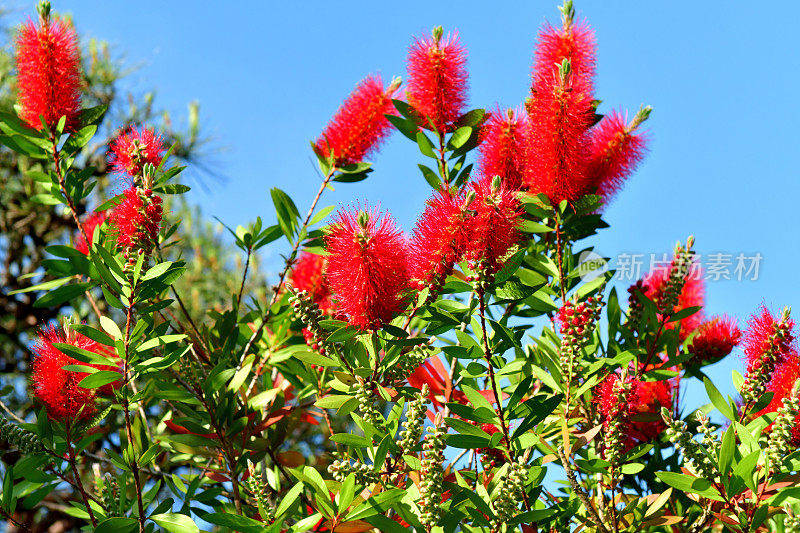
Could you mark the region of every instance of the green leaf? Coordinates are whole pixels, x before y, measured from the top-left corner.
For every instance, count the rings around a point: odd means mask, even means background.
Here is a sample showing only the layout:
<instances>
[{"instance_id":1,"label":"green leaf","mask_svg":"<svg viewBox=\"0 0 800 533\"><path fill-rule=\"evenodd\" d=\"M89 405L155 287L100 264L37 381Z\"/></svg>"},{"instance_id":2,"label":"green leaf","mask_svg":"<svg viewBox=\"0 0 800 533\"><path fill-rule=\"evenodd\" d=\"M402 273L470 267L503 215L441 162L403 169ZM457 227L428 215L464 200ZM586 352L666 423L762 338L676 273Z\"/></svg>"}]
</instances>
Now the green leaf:
<instances>
[{"instance_id":1,"label":"green leaf","mask_svg":"<svg viewBox=\"0 0 800 533\"><path fill-rule=\"evenodd\" d=\"M73 284L61 286L43 295L33 303L33 307L40 308L54 307L71 300L84 293L97 284L90 282L83 282Z\"/></svg>"},{"instance_id":2,"label":"green leaf","mask_svg":"<svg viewBox=\"0 0 800 533\"><path fill-rule=\"evenodd\" d=\"M340 364L332 359L310 350L300 350L292 354L293 357L301 361L319 366L328 367L336 367Z\"/></svg>"},{"instance_id":3,"label":"green leaf","mask_svg":"<svg viewBox=\"0 0 800 533\"><path fill-rule=\"evenodd\" d=\"M363 448L371 445L371 441L365 437L357 435L346 433L339 433L331 436L330 440L334 442L344 444L348 446Z\"/></svg>"},{"instance_id":4,"label":"green leaf","mask_svg":"<svg viewBox=\"0 0 800 533\"><path fill-rule=\"evenodd\" d=\"M472 133L473 128L469 126L465 126L459 128L452 134L448 143L447 148L451 150L455 150L462 147L469 139Z\"/></svg>"},{"instance_id":5,"label":"green leaf","mask_svg":"<svg viewBox=\"0 0 800 533\"><path fill-rule=\"evenodd\" d=\"M276 519L280 517L288 511L291 507L299 498L304 486L302 482L297 482L283 497L275 512Z\"/></svg>"},{"instance_id":6,"label":"green leaf","mask_svg":"<svg viewBox=\"0 0 800 533\"><path fill-rule=\"evenodd\" d=\"M110 335L117 340L122 340L123 336L121 331L115 322L109 318L105 316L101 316L99 320L102 328Z\"/></svg>"},{"instance_id":7,"label":"green leaf","mask_svg":"<svg viewBox=\"0 0 800 533\"><path fill-rule=\"evenodd\" d=\"M88 389L92 389L99 388L105 385L112 383L121 379L121 373L114 371L102 370L89 375L81 380L78 385L83 388Z\"/></svg>"},{"instance_id":8,"label":"green leaf","mask_svg":"<svg viewBox=\"0 0 800 533\"><path fill-rule=\"evenodd\" d=\"M731 406L730 403L725 400L722 395L708 377L704 377L704 383L706 391L712 403L720 412L724 416L730 420L734 420L735 415Z\"/></svg>"},{"instance_id":9,"label":"green leaf","mask_svg":"<svg viewBox=\"0 0 800 533\"><path fill-rule=\"evenodd\" d=\"M711 500L720 501L725 501L719 493L708 480L681 473L671 472L656 472L656 476L666 484L683 491L697 494Z\"/></svg>"},{"instance_id":10,"label":"green leaf","mask_svg":"<svg viewBox=\"0 0 800 533\"><path fill-rule=\"evenodd\" d=\"M416 136L417 143L421 153L426 156L431 158L436 159L437 157L434 152L434 146L428 137L427 137L423 131L419 131Z\"/></svg>"},{"instance_id":11,"label":"green leaf","mask_svg":"<svg viewBox=\"0 0 800 533\"><path fill-rule=\"evenodd\" d=\"M728 474L730 470L736 446L736 435L733 427L729 427L723 435L719 458L718 462L719 466L719 470L724 476Z\"/></svg>"},{"instance_id":12,"label":"green leaf","mask_svg":"<svg viewBox=\"0 0 800 533\"><path fill-rule=\"evenodd\" d=\"M181 194L186 193L192 189L188 186L183 184L175 183L165 183L154 188L153 191L157 193L170 195Z\"/></svg>"},{"instance_id":13,"label":"green leaf","mask_svg":"<svg viewBox=\"0 0 800 533\"><path fill-rule=\"evenodd\" d=\"M402 118L395 115L386 114L384 115L391 124L406 137L413 141L416 141L416 134L419 130L415 122L411 120Z\"/></svg>"},{"instance_id":14,"label":"green leaf","mask_svg":"<svg viewBox=\"0 0 800 533\"><path fill-rule=\"evenodd\" d=\"M60 278L37 284L32 286L17 290L9 292L8 295L12 295L25 293L33 291L48 290L56 288L63 285L69 281L74 277L68 276L66 277Z\"/></svg>"},{"instance_id":15,"label":"green leaf","mask_svg":"<svg viewBox=\"0 0 800 533\"><path fill-rule=\"evenodd\" d=\"M276 187L271 190L271 195L276 211L278 222L285 236L291 241L297 226L297 221L300 216L298 211L292 199L284 192Z\"/></svg>"},{"instance_id":16,"label":"green leaf","mask_svg":"<svg viewBox=\"0 0 800 533\"><path fill-rule=\"evenodd\" d=\"M437 189L441 186L441 180L439 176L432 170L428 167L422 164L418 164L418 166L422 172L423 176L426 181L432 188Z\"/></svg>"},{"instance_id":17,"label":"green leaf","mask_svg":"<svg viewBox=\"0 0 800 533\"><path fill-rule=\"evenodd\" d=\"M86 350L67 343L54 343L51 345L63 353L83 363L111 365L111 362L101 354Z\"/></svg>"},{"instance_id":18,"label":"green leaf","mask_svg":"<svg viewBox=\"0 0 800 533\"><path fill-rule=\"evenodd\" d=\"M199 533L199 528L190 517L182 514L174 513L169 512L157 515L152 515L148 518L153 521L166 530L173 533Z\"/></svg>"},{"instance_id":19,"label":"green leaf","mask_svg":"<svg viewBox=\"0 0 800 533\"><path fill-rule=\"evenodd\" d=\"M265 529L265 524L244 516L227 513L212 513L201 516L202 520L211 524L218 525L240 533L262 533Z\"/></svg>"},{"instance_id":20,"label":"green leaf","mask_svg":"<svg viewBox=\"0 0 800 533\"><path fill-rule=\"evenodd\" d=\"M95 533L132 533L138 530L138 523L136 519L123 517L112 517L100 522L95 530Z\"/></svg>"},{"instance_id":21,"label":"green leaf","mask_svg":"<svg viewBox=\"0 0 800 533\"><path fill-rule=\"evenodd\" d=\"M172 266L172 262L167 261L165 262L159 263L147 270L146 274L142 277L142 281L147 281L156 278L166 272Z\"/></svg>"}]
</instances>

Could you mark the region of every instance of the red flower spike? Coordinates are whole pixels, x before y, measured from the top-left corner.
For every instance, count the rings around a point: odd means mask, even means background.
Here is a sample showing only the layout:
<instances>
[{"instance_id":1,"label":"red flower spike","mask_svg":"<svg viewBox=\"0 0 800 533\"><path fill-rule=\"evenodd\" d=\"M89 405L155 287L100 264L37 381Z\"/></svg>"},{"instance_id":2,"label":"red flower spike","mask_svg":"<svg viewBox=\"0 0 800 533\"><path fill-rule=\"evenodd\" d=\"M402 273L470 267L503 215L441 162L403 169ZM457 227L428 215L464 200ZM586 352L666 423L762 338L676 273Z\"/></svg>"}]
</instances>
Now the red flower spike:
<instances>
[{"instance_id":1,"label":"red flower spike","mask_svg":"<svg viewBox=\"0 0 800 533\"><path fill-rule=\"evenodd\" d=\"M774 413L783 407L783 400L790 396L795 382L800 376L800 357L795 350L787 353L782 362L778 364L766 389L774 394L768 406L758 413L755 417L770 413ZM791 432L791 439L790 444L794 447L800 446L800 424L796 416Z\"/></svg>"},{"instance_id":2,"label":"red flower spike","mask_svg":"<svg viewBox=\"0 0 800 533\"><path fill-rule=\"evenodd\" d=\"M154 194L146 195L143 190L134 186L124 191L124 200L113 209L110 218L113 231L118 246L123 249L129 260L134 258L129 255L136 250L149 255L156 244L162 218L161 198Z\"/></svg>"},{"instance_id":3,"label":"red flower spike","mask_svg":"<svg viewBox=\"0 0 800 533\"><path fill-rule=\"evenodd\" d=\"M705 303L705 285L699 271L692 270L687 277L674 309L675 313L690 307L703 307ZM642 281L645 295L657 304L666 290L669 277L669 267L660 267L646 275ZM701 310L676 322L669 322L665 327L672 329L676 324L680 324L680 340L683 341L705 321Z\"/></svg>"},{"instance_id":4,"label":"red flower spike","mask_svg":"<svg viewBox=\"0 0 800 533\"><path fill-rule=\"evenodd\" d=\"M574 23L574 14L564 14L562 28L556 28L547 23L540 31L535 55L536 59L533 72L534 86L537 80L544 78L552 79L558 76L558 70L564 59L569 60L572 68L574 79L573 83L576 88L587 95L593 93L596 59L596 44L594 32L585 21Z\"/></svg>"},{"instance_id":5,"label":"red flower spike","mask_svg":"<svg viewBox=\"0 0 800 533\"><path fill-rule=\"evenodd\" d=\"M21 107L20 117L27 125L36 130L42 130L41 116L50 129L55 127L62 116L66 117L64 132L75 131L81 109L81 82L80 61L75 31L66 23L59 20L51 20L45 15L38 25L30 21L20 29L15 41L18 91L18 100Z\"/></svg>"},{"instance_id":6,"label":"red flower spike","mask_svg":"<svg viewBox=\"0 0 800 533\"><path fill-rule=\"evenodd\" d=\"M644 157L647 147L647 140L645 135L641 133L634 133L639 121L640 113L629 126L622 114L614 111L609 115L605 116L598 125L591 130L591 145L588 166L588 176L599 195L603 197L606 204L622 189L626 179L632 174Z\"/></svg>"},{"instance_id":7,"label":"red flower spike","mask_svg":"<svg viewBox=\"0 0 800 533\"><path fill-rule=\"evenodd\" d=\"M526 105L528 113L530 132L525 157L527 161L524 185L533 194L545 193L554 205L564 200L572 202L591 191L591 181L586 169L589 155L589 139L587 133L594 120L594 109L591 95L583 92L574 83L575 78L568 68L561 68L557 77L543 77L537 80L531 98Z\"/></svg>"},{"instance_id":8,"label":"red flower spike","mask_svg":"<svg viewBox=\"0 0 800 533\"><path fill-rule=\"evenodd\" d=\"M727 316L719 316L711 319L701 324L696 335L687 350L693 354L691 362L697 364L715 362L730 354L735 346L739 343L743 334L736 324L735 320Z\"/></svg>"},{"instance_id":9,"label":"red flower spike","mask_svg":"<svg viewBox=\"0 0 800 533\"><path fill-rule=\"evenodd\" d=\"M109 163L113 171L120 174L126 174L131 177L141 176L145 165L149 163L156 167L160 164L165 152L163 137L150 128L144 127L138 128L130 126L117 135L116 139L110 143Z\"/></svg>"},{"instance_id":10,"label":"red flower spike","mask_svg":"<svg viewBox=\"0 0 800 533\"><path fill-rule=\"evenodd\" d=\"M105 210L101 212L95 212L86 217L82 224L87 236L91 239L93 239L95 231L108 218L108 214ZM75 239L75 248L80 252L86 255L89 255L89 247L90 243L87 243L82 232L79 231Z\"/></svg>"},{"instance_id":11,"label":"red flower spike","mask_svg":"<svg viewBox=\"0 0 800 533\"><path fill-rule=\"evenodd\" d=\"M475 196L469 209L475 213L465 221L465 228L468 241L464 247L464 258L472 263L483 261L486 272L493 274L501 269L508 253L522 239L518 226L523 210L512 189L506 186L502 180L486 176L470 183L469 188Z\"/></svg>"},{"instance_id":12,"label":"red flower spike","mask_svg":"<svg viewBox=\"0 0 800 533\"><path fill-rule=\"evenodd\" d=\"M289 275L288 284L298 291L305 291L322 312L327 315L333 315L337 310L331 298L331 292L325 277L327 259L323 256L304 251L295 263Z\"/></svg>"},{"instance_id":13,"label":"red flower spike","mask_svg":"<svg viewBox=\"0 0 800 533\"><path fill-rule=\"evenodd\" d=\"M394 80L385 91L380 76L371 75L360 82L339 109L315 143L316 149L326 157L333 157L335 167L361 162L375 151L391 132L391 125L385 117L386 114L397 114L391 100L399 85L399 80Z\"/></svg>"},{"instance_id":14,"label":"red flower spike","mask_svg":"<svg viewBox=\"0 0 800 533\"><path fill-rule=\"evenodd\" d=\"M615 385L620 379L619 374L611 374L596 388L594 401L598 406L604 426L608 426L614 419L622 424L622 432L625 437L625 452L638 444L649 442L657 437L667 427L660 415L662 407L671 408L675 385L669 381L642 381L630 376L626 377L626 382L632 386L626 403L620 404L618 395L615 389Z\"/></svg>"},{"instance_id":15,"label":"red flower spike","mask_svg":"<svg viewBox=\"0 0 800 533\"><path fill-rule=\"evenodd\" d=\"M327 279L340 311L348 317L351 324L365 330L378 328L404 309L406 304L403 297L408 281L406 259L407 255L405 238L392 217L373 209L358 209L338 212L326 240L327 248L329 253Z\"/></svg>"},{"instance_id":16,"label":"red flower spike","mask_svg":"<svg viewBox=\"0 0 800 533\"><path fill-rule=\"evenodd\" d=\"M459 42L457 33L443 37L441 27L436 27L431 38L416 38L410 48L407 61L408 77L407 99L423 120L422 125L427 128L429 119L438 132L443 133L452 129L452 125L462 114L467 100L468 84L468 74L466 70L466 52Z\"/></svg>"},{"instance_id":17,"label":"red flower spike","mask_svg":"<svg viewBox=\"0 0 800 533\"><path fill-rule=\"evenodd\" d=\"M446 277L452 272L454 264L460 260L463 237L463 226L466 215L466 197L463 191L451 193L445 189L439 189L427 200L425 209L415 225L409 247L410 251L409 268L411 278L417 281L419 288L430 287L433 292L439 291Z\"/></svg>"},{"instance_id":18,"label":"red flower spike","mask_svg":"<svg viewBox=\"0 0 800 533\"><path fill-rule=\"evenodd\" d=\"M481 174L485 176L500 176L508 188L516 190L522 187L525 171L525 150L528 134L528 127L527 116L519 110L507 110L504 114L499 109L492 113L482 130L483 141L479 148L479 169Z\"/></svg>"},{"instance_id":19,"label":"red flower spike","mask_svg":"<svg viewBox=\"0 0 800 533\"><path fill-rule=\"evenodd\" d=\"M760 365L765 354L770 350L774 353L773 360L778 367L795 353L795 321L788 317L784 320L778 320L766 307L762 307L760 313L752 316L748 321L748 327L744 335L744 351L749 374L755 366Z\"/></svg>"},{"instance_id":20,"label":"red flower spike","mask_svg":"<svg viewBox=\"0 0 800 533\"><path fill-rule=\"evenodd\" d=\"M77 384L89 374L62 369L68 365L85 365L101 370L119 371L115 366L82 363L65 354L56 348L52 343L64 343L108 357L113 357L114 353L112 349L96 342L64 326L64 332L56 328L46 328L41 331L37 340L32 347L35 357L32 366L32 378L34 395L45 407L50 418L64 422L72 421L77 417L88 420L95 412L94 401L97 393L109 395L113 393L113 389L120 386L119 381L104 386L98 389L84 389Z\"/></svg>"}]
</instances>

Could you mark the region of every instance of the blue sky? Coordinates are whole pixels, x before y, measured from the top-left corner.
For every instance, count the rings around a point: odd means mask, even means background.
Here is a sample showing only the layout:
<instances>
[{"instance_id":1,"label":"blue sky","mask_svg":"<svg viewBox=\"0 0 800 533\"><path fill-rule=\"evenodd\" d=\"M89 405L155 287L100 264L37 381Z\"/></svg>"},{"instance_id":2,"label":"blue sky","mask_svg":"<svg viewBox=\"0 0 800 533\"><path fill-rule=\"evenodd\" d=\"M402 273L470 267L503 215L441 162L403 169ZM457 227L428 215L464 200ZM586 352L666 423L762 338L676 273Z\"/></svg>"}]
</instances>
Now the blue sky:
<instances>
[{"instance_id":1,"label":"blue sky","mask_svg":"<svg viewBox=\"0 0 800 533\"><path fill-rule=\"evenodd\" d=\"M774 308L799 302L795 273L800 257L796 207L800 187L796 153L800 112L795 95L800 57L795 25L800 15L800 4L790 2L767 8L751 2L629 2L607 1L576 2L577 10L595 28L599 45L597 95L603 102L600 111L622 108L634 111L644 102L655 109L648 123L651 153L605 215L612 227L592 242L603 255L614 257L621 253L650 254L668 252L676 241L694 233L699 253L762 255L758 281L716 281L707 285L707 313L727 312L743 321L763 302ZM206 192L196 187L191 196L210 214L235 227L259 216L274 221L268 190L276 185L290 194L304 213L320 179L308 146L356 83L368 73L380 73L386 81L405 72L405 55L412 37L441 24L448 30L458 30L469 57L472 107L517 106L527 95L532 54L537 31L545 20L559 22L556 2L506 2L491 8L484 2L342 2L270 3L54 1L54 9L72 13L81 36L108 40L129 63L140 67L129 79L128 88L137 93L156 88L157 104L182 117L188 100L200 100L203 128L224 151L214 156L214 164L229 179ZM430 190L415 167L421 157L413 145L396 133L374 162L376 170L365 183L338 186L336 193L324 196L322 206L365 198L390 210L408 231ZM724 391L731 392L730 371L742 365L733 357L709 370ZM267 266L276 266L280 247L266 251ZM17 4L33 14L33 5Z\"/></svg>"}]
</instances>

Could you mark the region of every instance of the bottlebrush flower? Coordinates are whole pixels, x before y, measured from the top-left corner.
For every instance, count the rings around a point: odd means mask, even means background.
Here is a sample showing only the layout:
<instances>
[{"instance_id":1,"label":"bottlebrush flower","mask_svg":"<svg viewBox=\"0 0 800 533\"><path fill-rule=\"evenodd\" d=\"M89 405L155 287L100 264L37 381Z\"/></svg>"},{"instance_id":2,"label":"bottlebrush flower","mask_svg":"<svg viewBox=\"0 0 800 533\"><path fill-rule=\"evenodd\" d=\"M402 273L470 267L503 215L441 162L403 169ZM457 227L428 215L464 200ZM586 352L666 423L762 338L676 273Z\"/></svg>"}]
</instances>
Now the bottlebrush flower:
<instances>
[{"instance_id":1,"label":"bottlebrush flower","mask_svg":"<svg viewBox=\"0 0 800 533\"><path fill-rule=\"evenodd\" d=\"M395 114L392 98L400 83L399 79L394 79L385 91L380 76L371 75L359 83L334 116L315 144L317 150L326 157L333 157L335 167L361 162L378 148L381 143L391 132L391 125L385 117L386 114Z\"/></svg>"},{"instance_id":2,"label":"bottlebrush flower","mask_svg":"<svg viewBox=\"0 0 800 533\"><path fill-rule=\"evenodd\" d=\"M82 363L65 354L55 347L52 343L65 343L106 357L113 356L112 350L72 330L65 326L63 331L53 327L43 329L32 347L35 357L32 366L32 378L34 395L45 407L50 418L64 422L71 421L76 418L87 419L95 413L94 401L97 393L112 394L113 388L119 386L119 382L106 385L98 389L86 389L77 385L89 374L62 369L68 365L85 365L101 370L119 370L113 366Z\"/></svg>"},{"instance_id":3,"label":"bottlebrush flower","mask_svg":"<svg viewBox=\"0 0 800 533\"><path fill-rule=\"evenodd\" d=\"M516 190L522 186L525 170L525 149L528 131L527 116L519 110L508 110L504 113L499 110L492 113L482 132L483 140L479 148L479 165L480 173L485 176L500 176L508 188Z\"/></svg>"},{"instance_id":4,"label":"bottlebrush flower","mask_svg":"<svg viewBox=\"0 0 800 533\"><path fill-rule=\"evenodd\" d=\"M701 324L687 351L693 354L690 363L701 364L715 362L727 356L741 340L742 333L736 324L735 320L727 316L719 316L711 319Z\"/></svg>"},{"instance_id":5,"label":"bottlebrush flower","mask_svg":"<svg viewBox=\"0 0 800 533\"><path fill-rule=\"evenodd\" d=\"M642 381L631 376L624 378L628 391L626 395L619 394L621 377L617 374L611 374L596 388L594 401L598 406L604 426L608 429L615 424L622 440L622 452L626 451L638 444L648 442L656 438L667 427L660 415L662 407L672 408L674 385L669 381Z\"/></svg>"},{"instance_id":6,"label":"bottlebrush flower","mask_svg":"<svg viewBox=\"0 0 800 533\"><path fill-rule=\"evenodd\" d=\"M304 251L295 263L289 275L288 282L293 288L299 291L305 291L309 297L325 315L333 315L336 309L331 298L331 293L325 275L327 259L323 256Z\"/></svg>"},{"instance_id":7,"label":"bottlebrush flower","mask_svg":"<svg viewBox=\"0 0 800 533\"><path fill-rule=\"evenodd\" d=\"M472 263L481 263L480 269L490 275L500 270L504 264L506 257L515 245L521 241L521 234L518 228L523 210L512 189L508 188L501 180L485 176L470 183L469 188L475 199L470 204L470 210L475 213L465 220L465 231L467 238L464 248L464 258Z\"/></svg>"},{"instance_id":8,"label":"bottlebrush flower","mask_svg":"<svg viewBox=\"0 0 800 533\"><path fill-rule=\"evenodd\" d=\"M555 77L541 77L535 83L531 97L526 105L529 121L529 139L525 156L527 162L524 183L525 187L535 194L545 193L553 204L558 204L563 200L574 201L591 191L591 182L587 170L587 163L589 155L589 139L587 133L594 120L594 108L591 96L578 88L569 66L566 62Z\"/></svg>"},{"instance_id":9,"label":"bottlebrush flower","mask_svg":"<svg viewBox=\"0 0 800 533\"><path fill-rule=\"evenodd\" d=\"M704 282L699 271L694 271L685 277L685 282L674 307L673 314L690 307L704 307L705 289ZM644 294L661 308L660 304L665 297L668 289L670 276L670 267L659 267L645 276L642 281L644 289ZM699 327L705 320L701 309L693 314L676 322L668 322L665 327L671 329L680 323L680 341L685 340L689 334Z\"/></svg>"},{"instance_id":10,"label":"bottlebrush flower","mask_svg":"<svg viewBox=\"0 0 800 533\"><path fill-rule=\"evenodd\" d=\"M452 272L454 264L460 260L463 244L463 226L466 215L466 196L463 191L453 192L440 188L427 200L425 209L415 225L409 247L409 267L410 275L418 284L418 288L430 287L431 291L435 292L439 290L445 279Z\"/></svg>"},{"instance_id":11,"label":"bottlebrush flower","mask_svg":"<svg viewBox=\"0 0 800 533\"><path fill-rule=\"evenodd\" d=\"M138 129L134 126L130 126L115 137L111 143L108 159L112 170L120 174L126 174L133 178L142 175L144 166L149 163L158 168L165 153L164 141L161 135L156 133L152 128L142 127Z\"/></svg>"},{"instance_id":12,"label":"bottlebrush flower","mask_svg":"<svg viewBox=\"0 0 800 533\"><path fill-rule=\"evenodd\" d=\"M783 405L784 399L790 396L795 382L800 376L800 356L794 351L786 354L782 362L776 367L767 387L767 391L772 392L773 396L768 406L767 406L755 416L759 416L769 413L776 413ZM800 446L800 426L796 416L791 431L790 444L794 447Z\"/></svg>"},{"instance_id":13,"label":"bottlebrush flower","mask_svg":"<svg viewBox=\"0 0 800 533\"><path fill-rule=\"evenodd\" d=\"M124 191L124 200L114 208L110 216L112 228L118 246L123 250L129 263L135 263L136 259L132 254L135 252L150 255L157 242L159 229L162 218L162 200L149 189L143 190L137 187L132 187Z\"/></svg>"},{"instance_id":14,"label":"bottlebrush flower","mask_svg":"<svg viewBox=\"0 0 800 533\"><path fill-rule=\"evenodd\" d=\"M348 317L351 324L362 329L376 329L390 320L406 306L403 295L408 283L406 242L402 232L396 227L394 218L375 209L364 208L355 210L341 210L337 215L326 238L327 249L329 253L327 279L340 311Z\"/></svg>"},{"instance_id":15,"label":"bottlebrush flower","mask_svg":"<svg viewBox=\"0 0 800 533\"><path fill-rule=\"evenodd\" d=\"M89 215L83 222L83 228L89 239L93 239L94 234L98 227L108 218L108 214L105 210L101 212L95 212ZM87 243L82 232L79 231L75 239L75 248L82 253L89 256L89 247L90 243Z\"/></svg>"},{"instance_id":16,"label":"bottlebrush flower","mask_svg":"<svg viewBox=\"0 0 800 533\"><path fill-rule=\"evenodd\" d=\"M468 84L468 74L466 70L467 55L459 42L457 33L443 38L441 26L433 29L432 38L416 38L410 48L407 60L408 77L407 100L423 119L422 126L427 127L427 119L431 122L438 132L443 133L450 130L453 124L461 115L467 100Z\"/></svg>"},{"instance_id":17,"label":"bottlebrush flower","mask_svg":"<svg viewBox=\"0 0 800 533\"><path fill-rule=\"evenodd\" d=\"M765 358L771 360L773 365L779 365L786 359L791 357L795 352L795 335L794 331L795 321L787 316L777 319L767 308L762 306L760 313L752 316L748 321L748 327L744 336L744 352L747 364L748 374L761 367L765 362Z\"/></svg>"},{"instance_id":18,"label":"bottlebrush flower","mask_svg":"<svg viewBox=\"0 0 800 533\"><path fill-rule=\"evenodd\" d=\"M36 130L42 129L41 115L49 128L55 127L62 116L66 117L65 132L73 131L77 127L81 106L80 91L81 85L80 61L76 34L68 24L59 20L50 20L49 15L43 15L38 26L32 20L22 26L15 40L18 92L18 100L21 107L20 117L27 125Z\"/></svg>"},{"instance_id":19,"label":"bottlebrush flower","mask_svg":"<svg viewBox=\"0 0 800 533\"><path fill-rule=\"evenodd\" d=\"M622 114L615 111L605 117L591 131L591 144L588 165L588 176L599 195L603 197L606 203L620 191L625 181L643 159L646 151L647 140L644 134L635 132L636 128L649 116L650 108L646 107L639 112L629 126Z\"/></svg>"},{"instance_id":20,"label":"bottlebrush flower","mask_svg":"<svg viewBox=\"0 0 800 533\"><path fill-rule=\"evenodd\" d=\"M562 18L562 28L556 28L547 23L540 31L535 56L536 57L533 75L534 80L555 77L561 64L564 59L569 60L575 77L575 84L579 89L587 94L591 94L593 90L596 60L596 43L593 30L584 22L574 23L574 13L563 13Z\"/></svg>"}]
</instances>

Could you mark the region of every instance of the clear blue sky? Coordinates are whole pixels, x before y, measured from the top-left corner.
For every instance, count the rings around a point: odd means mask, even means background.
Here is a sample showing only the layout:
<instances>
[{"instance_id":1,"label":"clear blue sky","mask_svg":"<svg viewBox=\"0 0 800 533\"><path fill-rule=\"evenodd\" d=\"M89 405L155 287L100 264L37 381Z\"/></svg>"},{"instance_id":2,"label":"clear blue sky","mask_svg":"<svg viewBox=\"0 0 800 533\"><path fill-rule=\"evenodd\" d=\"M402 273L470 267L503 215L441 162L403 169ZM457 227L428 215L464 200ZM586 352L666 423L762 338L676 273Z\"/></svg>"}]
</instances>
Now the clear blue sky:
<instances>
[{"instance_id":1,"label":"clear blue sky","mask_svg":"<svg viewBox=\"0 0 800 533\"><path fill-rule=\"evenodd\" d=\"M576 7L595 29L599 45L597 92L602 112L621 107L634 111L644 102L654 107L650 121L651 153L605 216L612 227L593 241L601 254L668 252L676 240L695 234L699 253L762 254L759 281L720 281L707 284L708 314L727 312L743 321L763 302L772 307L800 304L796 273L800 258L796 208L800 186L797 156L800 109L796 95L800 63L796 21L800 19L800 4L792 2L766 7L753 2L633 2L577 0ZM101 2L54 0L54 9L72 13L81 36L108 40L130 63L142 66L129 80L135 92L156 88L158 104L183 117L187 101L199 99L204 130L229 150L215 157L217 167L230 179L224 184L212 184L210 193L196 187L191 196L210 214L235 227L259 216L274 221L268 190L276 185L289 193L304 213L320 181L307 142L315 138L346 95L366 74L405 75L405 53L413 35L428 33L435 24L458 30L468 51L472 107L517 106L527 95L532 54L537 31L545 20L559 22L556 1L506 2L491 8L486 2L269 2L228 3L176 1ZM376 170L365 183L337 186L337 192L323 198L323 205L362 199L383 203L408 231L430 190L415 167L421 156L412 144L396 134L374 161ZM723 391L731 392L730 371L742 364L733 356L710 369ZM275 266L280 247L267 251L267 265ZM33 12L33 3L16 5Z\"/></svg>"}]
</instances>

